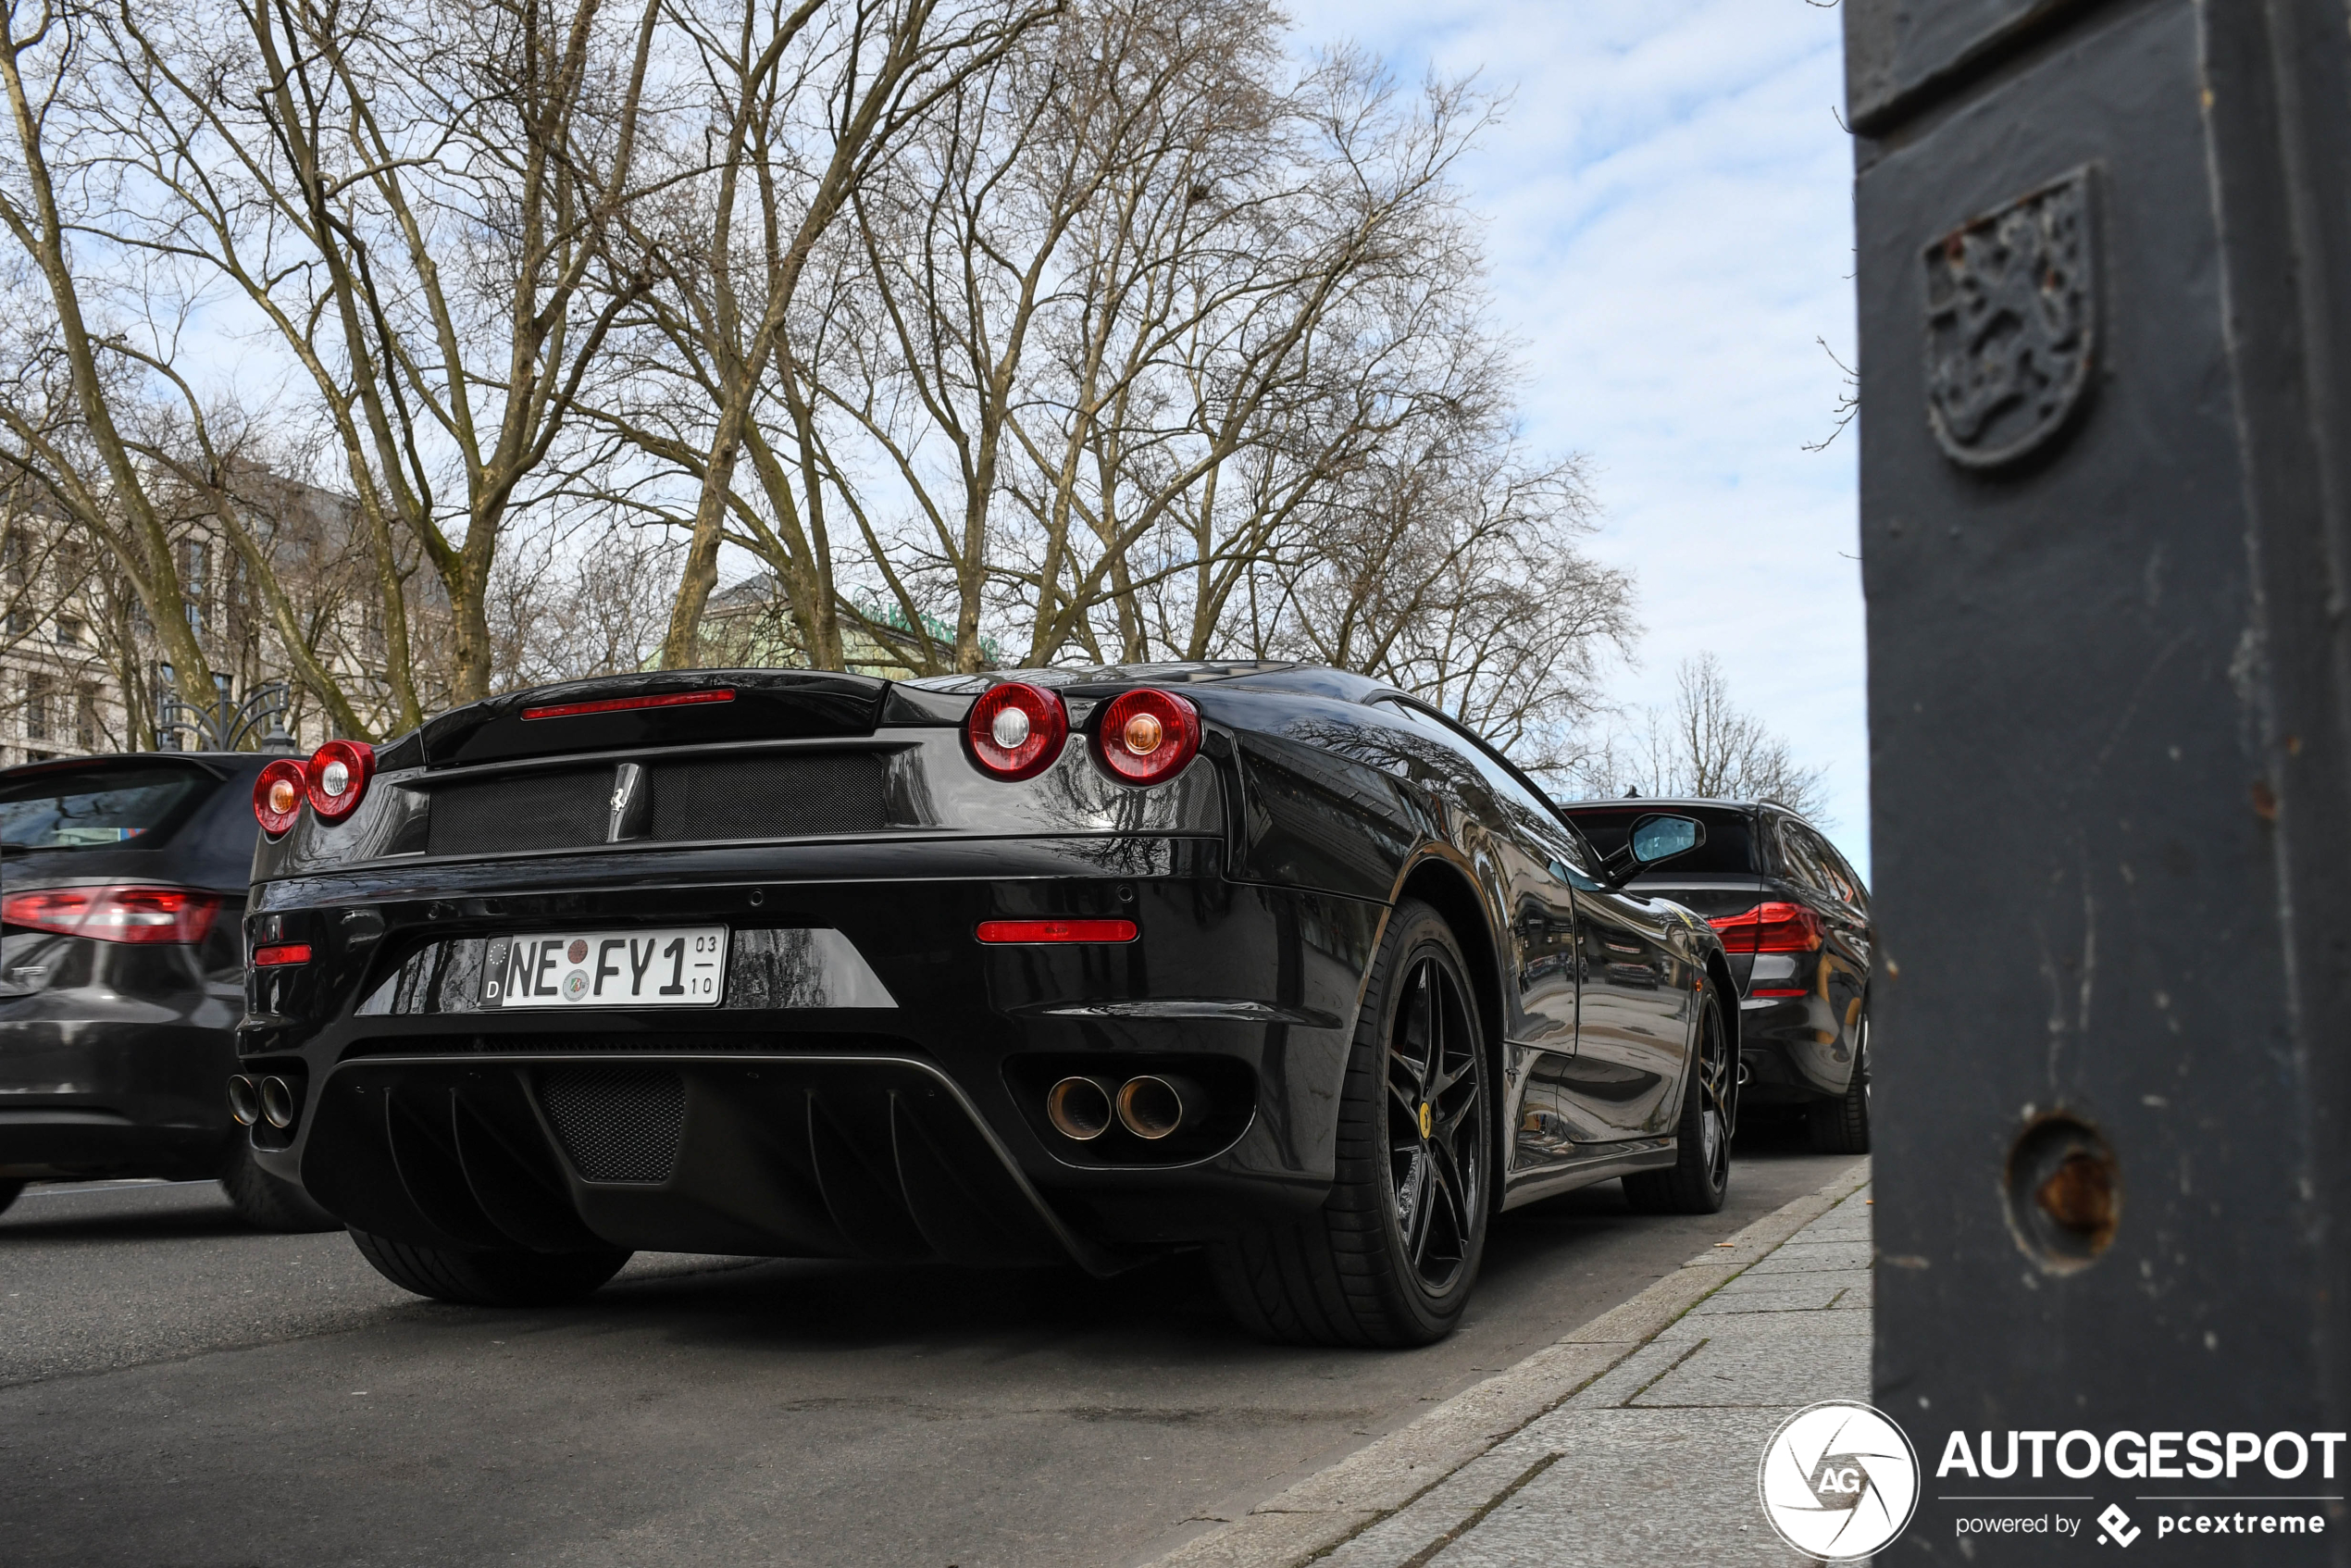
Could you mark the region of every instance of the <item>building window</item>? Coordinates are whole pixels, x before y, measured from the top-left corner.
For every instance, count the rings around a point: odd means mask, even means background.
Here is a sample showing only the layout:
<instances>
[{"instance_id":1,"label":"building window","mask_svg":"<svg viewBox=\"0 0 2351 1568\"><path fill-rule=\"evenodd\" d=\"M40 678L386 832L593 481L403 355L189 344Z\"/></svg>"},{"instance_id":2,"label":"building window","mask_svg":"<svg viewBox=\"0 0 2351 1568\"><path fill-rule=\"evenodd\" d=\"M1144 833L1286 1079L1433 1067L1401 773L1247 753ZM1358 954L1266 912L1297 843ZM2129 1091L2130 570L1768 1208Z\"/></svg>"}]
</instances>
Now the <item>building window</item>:
<instances>
[{"instance_id":1,"label":"building window","mask_svg":"<svg viewBox=\"0 0 2351 1568\"><path fill-rule=\"evenodd\" d=\"M31 742L50 740L50 707L54 681L46 674L32 674L26 678L24 691L24 722L26 739Z\"/></svg>"},{"instance_id":2,"label":"building window","mask_svg":"<svg viewBox=\"0 0 2351 1568\"><path fill-rule=\"evenodd\" d=\"M202 634L205 625L210 596L211 550L208 541L192 539L181 541L180 566L186 617L191 628Z\"/></svg>"},{"instance_id":3,"label":"building window","mask_svg":"<svg viewBox=\"0 0 2351 1568\"><path fill-rule=\"evenodd\" d=\"M6 594L6 630L9 636L24 636L31 630L31 622L27 603L30 597L30 571L28 545L24 532L12 529L0 537L0 591Z\"/></svg>"},{"instance_id":4,"label":"building window","mask_svg":"<svg viewBox=\"0 0 2351 1568\"><path fill-rule=\"evenodd\" d=\"M71 647L81 647L85 628L84 622L76 616L59 616L56 623L56 641L60 645Z\"/></svg>"}]
</instances>

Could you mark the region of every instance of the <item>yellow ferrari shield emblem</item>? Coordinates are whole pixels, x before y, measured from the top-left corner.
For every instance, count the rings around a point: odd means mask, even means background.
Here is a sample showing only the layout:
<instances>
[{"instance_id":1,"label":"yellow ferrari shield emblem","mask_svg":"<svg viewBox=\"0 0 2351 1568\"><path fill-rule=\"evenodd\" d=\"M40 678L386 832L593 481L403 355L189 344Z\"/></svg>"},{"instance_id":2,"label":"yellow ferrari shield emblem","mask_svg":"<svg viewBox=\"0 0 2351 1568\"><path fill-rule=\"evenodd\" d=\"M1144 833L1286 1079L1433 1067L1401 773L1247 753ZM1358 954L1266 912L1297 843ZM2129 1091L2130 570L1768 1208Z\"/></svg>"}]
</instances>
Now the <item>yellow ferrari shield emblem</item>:
<instances>
[{"instance_id":1,"label":"yellow ferrari shield emblem","mask_svg":"<svg viewBox=\"0 0 2351 1568\"><path fill-rule=\"evenodd\" d=\"M1420 1134L1425 1139L1431 1135L1432 1122L1430 1106L1426 1101L1420 1106L1419 1116Z\"/></svg>"}]
</instances>

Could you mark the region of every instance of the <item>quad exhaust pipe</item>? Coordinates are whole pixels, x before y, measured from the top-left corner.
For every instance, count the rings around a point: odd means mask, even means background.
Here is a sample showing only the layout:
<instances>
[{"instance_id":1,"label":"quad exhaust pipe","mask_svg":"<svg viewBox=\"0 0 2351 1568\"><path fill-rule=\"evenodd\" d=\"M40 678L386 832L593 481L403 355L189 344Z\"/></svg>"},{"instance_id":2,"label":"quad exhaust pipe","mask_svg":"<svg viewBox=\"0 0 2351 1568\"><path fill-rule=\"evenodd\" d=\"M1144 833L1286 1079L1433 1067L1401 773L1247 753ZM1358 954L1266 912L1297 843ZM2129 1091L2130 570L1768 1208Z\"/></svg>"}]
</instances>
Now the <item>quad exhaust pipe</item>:
<instances>
[{"instance_id":1,"label":"quad exhaust pipe","mask_svg":"<svg viewBox=\"0 0 2351 1568\"><path fill-rule=\"evenodd\" d=\"M1090 1142L1109 1130L1113 1119L1112 1089L1103 1081L1083 1076L1069 1076L1057 1081L1047 1093L1046 1110L1049 1122L1061 1135L1079 1142Z\"/></svg>"},{"instance_id":2,"label":"quad exhaust pipe","mask_svg":"<svg viewBox=\"0 0 2351 1568\"><path fill-rule=\"evenodd\" d=\"M299 1100L291 1083L283 1077L272 1075L257 1078L239 1073L229 1079L228 1095L231 1118L240 1126L250 1127L264 1123L279 1130L292 1130L299 1114Z\"/></svg>"},{"instance_id":3,"label":"quad exhaust pipe","mask_svg":"<svg viewBox=\"0 0 2351 1568\"><path fill-rule=\"evenodd\" d=\"M1162 1140L1203 1119L1208 1108L1208 1095L1195 1081L1174 1075L1140 1075L1123 1082L1079 1076L1065 1077L1053 1084L1046 1096L1046 1116L1054 1129L1074 1141L1089 1142L1104 1135L1114 1123L1137 1138L1151 1143Z\"/></svg>"}]
</instances>

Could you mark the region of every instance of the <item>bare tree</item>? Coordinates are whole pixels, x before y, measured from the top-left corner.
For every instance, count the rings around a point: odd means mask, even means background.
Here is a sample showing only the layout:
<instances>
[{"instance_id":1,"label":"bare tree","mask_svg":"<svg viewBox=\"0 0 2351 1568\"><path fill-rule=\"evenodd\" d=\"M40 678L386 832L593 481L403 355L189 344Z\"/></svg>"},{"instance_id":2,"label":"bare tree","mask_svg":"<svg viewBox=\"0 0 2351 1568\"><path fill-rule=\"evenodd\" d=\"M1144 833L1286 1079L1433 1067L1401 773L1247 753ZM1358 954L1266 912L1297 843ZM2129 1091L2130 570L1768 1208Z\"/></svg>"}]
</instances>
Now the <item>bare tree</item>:
<instances>
[{"instance_id":1,"label":"bare tree","mask_svg":"<svg viewBox=\"0 0 2351 1568\"><path fill-rule=\"evenodd\" d=\"M1234 599L1284 535L1313 520L1320 502L1444 392L1468 317L1451 305L1476 268L1446 176L1486 117L1486 106L1458 86L1433 85L1420 100L1402 103L1375 61L1347 54L1325 58L1292 89L1238 95L1227 86L1188 134L1128 166L1088 218L1054 355L1014 425L1029 467L1013 485L1031 525L1008 564L1012 589L1031 617L1028 662L1047 663L1073 641L1098 654L1106 642L1123 658L1204 656L1227 641ZM1281 69L1244 53L1224 68Z\"/></svg>"},{"instance_id":2,"label":"bare tree","mask_svg":"<svg viewBox=\"0 0 2351 1568\"><path fill-rule=\"evenodd\" d=\"M284 661L345 734L380 733L509 682L726 656L915 671L1254 653L1328 660L1424 694L1544 769L1572 766L1608 660L1632 635L1630 580L1583 554L1593 508L1580 464L1524 451L1512 415L1518 372L1486 320L1482 260L1451 172L1495 107L1462 82L1402 89L1375 60L1344 50L1300 62L1269 0L649 0L608 15L605 0L198 0L176 12L43 10L5 0L23 174L0 173L23 263L0 284L43 303L0 329L0 460L108 547L126 597L124 648L144 640L187 687L217 662ZM195 541L234 561L219 617L194 617L172 553ZM712 604L728 545L762 568ZM224 342L247 356L218 376Z\"/></svg>"},{"instance_id":3,"label":"bare tree","mask_svg":"<svg viewBox=\"0 0 2351 1568\"><path fill-rule=\"evenodd\" d=\"M1606 709L1601 679L1611 658L1626 652L1636 632L1631 579L1591 560L1576 546L1594 526L1594 507L1578 460L1533 467L1504 432L1440 417L1419 422L1387 450L1296 535L1272 567L1252 579L1247 645L1257 655L1299 657L1372 674L1427 699L1502 746L1530 771L1559 774L1581 763L1588 723Z\"/></svg>"},{"instance_id":4,"label":"bare tree","mask_svg":"<svg viewBox=\"0 0 2351 1568\"><path fill-rule=\"evenodd\" d=\"M520 533L511 541L492 582L489 618L497 642L496 682L500 689L640 670L655 662L685 543L656 525L631 526L610 514L566 529L554 525Z\"/></svg>"},{"instance_id":5,"label":"bare tree","mask_svg":"<svg viewBox=\"0 0 2351 1568\"><path fill-rule=\"evenodd\" d=\"M1677 673L1677 696L1671 715L1650 712L1643 733L1628 741L1614 741L1577 770L1578 784L1589 795L1616 795L1632 789L1642 795L1773 801L1825 826L1826 768L1798 765L1785 741L1733 701L1719 659L1710 652L1685 660Z\"/></svg>"},{"instance_id":6,"label":"bare tree","mask_svg":"<svg viewBox=\"0 0 2351 1568\"><path fill-rule=\"evenodd\" d=\"M200 646L184 620L181 587L173 558L171 524L152 495L137 434L117 414L141 359L88 310L72 248L90 203L80 187L78 160L68 164L64 190L53 165L52 147L80 127L68 90L91 69L91 40L79 14L58 5L0 0L0 81L5 81L19 158L0 175L0 218L19 248L23 268L8 269L10 304L38 308L10 311L5 355L0 354L0 462L8 479L28 485L94 541L104 541L156 626L190 701L209 695L209 681Z\"/></svg>"},{"instance_id":7,"label":"bare tree","mask_svg":"<svg viewBox=\"0 0 2351 1568\"><path fill-rule=\"evenodd\" d=\"M139 454L203 509L252 576L286 653L348 733L372 732L337 673L312 654L247 506L221 476L261 467L193 376L184 331L215 299L297 389L290 413L322 426L355 504L385 641L381 662L392 727L417 723L425 704L410 640L404 545L420 552L445 604L448 666L435 700L485 695L494 663L485 604L501 533L513 509L529 504L567 424L572 400L621 301L584 289L600 231L627 199L637 118L658 12L651 0L628 21L606 19L600 0L347 6L306 0L204 0L171 12L85 13L69 28L78 49L69 121L87 147L81 232L114 296L143 310L145 330L106 342L117 367L84 371L83 420L102 444L118 423L110 399L168 403L168 432ZM141 477L129 463L109 466L110 504L139 527ZM30 150L43 131L37 118L21 133Z\"/></svg>"},{"instance_id":8,"label":"bare tree","mask_svg":"<svg viewBox=\"0 0 2351 1568\"><path fill-rule=\"evenodd\" d=\"M912 581L934 575L953 597L953 666L978 668L989 590L1002 579L1007 529L997 515L1010 502L1013 530L1042 541L1043 567L1027 578L1029 663L1074 629L1055 620L1055 588L1088 465L1083 443L1094 408L1139 374L1152 349L1121 296L1150 313L1176 308L1164 287L1147 304L1136 289L1143 274L1208 254L1203 230L1185 224L1183 193L1210 177L1203 160L1242 161L1245 147L1262 153L1278 105L1263 81L1275 56L1278 19L1258 0L1182 0L1160 5L1080 0L1053 30L1034 34L983 73L975 73L854 204L872 297L863 332L847 335L819 390L879 460L858 519L889 508L914 522L895 550L869 530L867 543L896 608L890 625L867 625L872 636L923 623ZM895 569L890 555L935 564L930 574Z\"/></svg>"},{"instance_id":9,"label":"bare tree","mask_svg":"<svg viewBox=\"0 0 2351 1568\"><path fill-rule=\"evenodd\" d=\"M744 4L702 11L680 2L670 14L690 43L703 115L662 148L665 200L632 217L616 265L649 277L631 352L599 409L599 421L653 464L693 486L690 540L661 656L672 667L691 664L723 544L736 541L764 559L787 594L810 661L827 668L842 663L827 504L834 471L811 394L808 367L826 357L825 337L842 277L827 242L848 202L902 138L971 72L984 68L1028 28L1058 9L1058 0L888 0L852 5L807 0L792 8ZM750 488L744 494L736 476L748 458ZM813 268L819 299L804 297Z\"/></svg>"}]
</instances>

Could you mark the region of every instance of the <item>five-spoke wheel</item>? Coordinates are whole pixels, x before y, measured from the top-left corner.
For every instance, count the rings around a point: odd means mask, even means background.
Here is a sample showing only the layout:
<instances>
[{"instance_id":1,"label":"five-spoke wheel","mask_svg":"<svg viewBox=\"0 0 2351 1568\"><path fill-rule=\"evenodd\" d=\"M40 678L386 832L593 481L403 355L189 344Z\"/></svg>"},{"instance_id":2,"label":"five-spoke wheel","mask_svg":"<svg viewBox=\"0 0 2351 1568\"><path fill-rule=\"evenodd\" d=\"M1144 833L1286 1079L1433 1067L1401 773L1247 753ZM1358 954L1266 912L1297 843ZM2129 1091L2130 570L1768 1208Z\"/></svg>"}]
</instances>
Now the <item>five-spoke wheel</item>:
<instances>
[{"instance_id":1,"label":"five-spoke wheel","mask_svg":"<svg viewBox=\"0 0 2351 1568\"><path fill-rule=\"evenodd\" d=\"M1406 976L1387 1052L1387 1134L1392 1198L1404 1252L1424 1288L1442 1292L1457 1279L1469 1257L1486 1203L1484 1055L1473 1009L1448 952L1433 945L1416 956Z\"/></svg>"},{"instance_id":2,"label":"five-spoke wheel","mask_svg":"<svg viewBox=\"0 0 2351 1568\"><path fill-rule=\"evenodd\" d=\"M1211 1251L1220 1285L1238 1317L1265 1338L1298 1343L1406 1346L1430 1343L1453 1330L1475 1281L1494 1201L1497 1145L1495 1024L1480 1007L1460 944L1445 917L1426 903L1407 898L1389 914L1359 1014L1338 1114L1331 1193L1317 1215L1241 1233Z\"/></svg>"}]
</instances>

